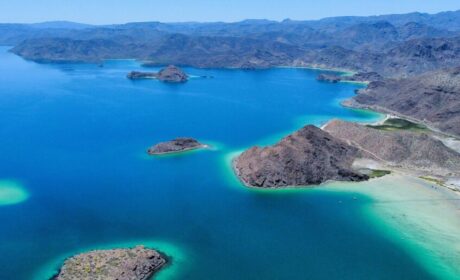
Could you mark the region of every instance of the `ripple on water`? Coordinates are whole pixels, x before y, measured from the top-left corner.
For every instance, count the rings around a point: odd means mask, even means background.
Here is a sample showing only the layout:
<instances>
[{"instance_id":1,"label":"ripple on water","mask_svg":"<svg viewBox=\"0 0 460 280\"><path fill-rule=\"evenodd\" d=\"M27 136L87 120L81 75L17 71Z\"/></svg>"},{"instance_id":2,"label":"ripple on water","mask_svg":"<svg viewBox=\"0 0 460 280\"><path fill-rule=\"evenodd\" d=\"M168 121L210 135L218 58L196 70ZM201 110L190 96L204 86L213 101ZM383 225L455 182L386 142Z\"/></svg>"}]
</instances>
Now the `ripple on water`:
<instances>
[{"instance_id":1,"label":"ripple on water","mask_svg":"<svg viewBox=\"0 0 460 280\"><path fill-rule=\"evenodd\" d=\"M0 180L0 206L3 206L17 204L22 202L28 199L29 195L29 194L22 185L22 184L16 181L12 180Z\"/></svg>"}]
</instances>

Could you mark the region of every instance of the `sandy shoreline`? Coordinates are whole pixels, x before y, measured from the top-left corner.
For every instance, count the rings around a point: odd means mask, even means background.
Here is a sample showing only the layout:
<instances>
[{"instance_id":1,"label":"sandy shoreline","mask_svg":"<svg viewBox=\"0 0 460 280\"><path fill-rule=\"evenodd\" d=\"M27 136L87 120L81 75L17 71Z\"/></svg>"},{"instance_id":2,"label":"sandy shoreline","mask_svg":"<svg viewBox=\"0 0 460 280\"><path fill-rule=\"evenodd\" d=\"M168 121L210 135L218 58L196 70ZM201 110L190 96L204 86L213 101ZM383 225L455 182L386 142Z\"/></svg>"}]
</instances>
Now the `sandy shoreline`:
<instances>
[{"instance_id":1,"label":"sandy shoreline","mask_svg":"<svg viewBox=\"0 0 460 280\"><path fill-rule=\"evenodd\" d=\"M328 184L324 189L325 191L348 192L354 192L366 195L373 201L366 205L364 210L371 221L377 227L381 228L392 241L399 243L420 263L432 273L441 279L456 279L460 273L460 195L445 188L439 187L423 180L399 173L395 173L383 177L360 183L348 183L336 182Z\"/></svg>"},{"instance_id":2,"label":"sandy shoreline","mask_svg":"<svg viewBox=\"0 0 460 280\"><path fill-rule=\"evenodd\" d=\"M232 153L231 158L227 157L233 174L241 187L254 191L271 192L291 190L302 190L307 191L312 188L327 192L346 192L359 194L367 197L371 200L362 207L363 214L375 228L384 234L390 241L395 243L402 248L422 266L439 279L456 279L460 273L460 194L449 189L400 171L393 170L392 174L362 182L329 182L316 186L294 187L271 189L257 188L249 186L238 177L238 172L234 166L236 153Z\"/></svg>"},{"instance_id":3,"label":"sandy shoreline","mask_svg":"<svg viewBox=\"0 0 460 280\"><path fill-rule=\"evenodd\" d=\"M364 195L372 200L363 207L364 213L372 224L387 235L393 242L397 243L409 253L418 262L437 278L442 279L457 279L460 274L460 193L445 186L437 185L434 181L418 178L427 174L419 172L395 168L387 168L377 165L370 168L391 170L393 174L363 182L327 182L318 186L290 187L286 189L297 189L320 188L325 191L338 192L351 192ZM345 107L353 109L367 109L384 115L384 117L376 121L371 125L382 125L387 119L398 118L425 125L433 134L444 138L452 136L434 129L431 125L383 108L353 106L353 102L349 100L341 104ZM267 189L251 187L241 179L235 166L235 157L230 164L233 173L241 185L253 190L272 191L282 190L287 188L273 189ZM460 185L460 178L454 178L447 183ZM460 146L459 142L454 142L452 146L456 145ZM362 163L367 166L374 163ZM315 69L310 67L300 67L302 68ZM324 70L335 71L330 69L316 69Z\"/></svg>"}]
</instances>

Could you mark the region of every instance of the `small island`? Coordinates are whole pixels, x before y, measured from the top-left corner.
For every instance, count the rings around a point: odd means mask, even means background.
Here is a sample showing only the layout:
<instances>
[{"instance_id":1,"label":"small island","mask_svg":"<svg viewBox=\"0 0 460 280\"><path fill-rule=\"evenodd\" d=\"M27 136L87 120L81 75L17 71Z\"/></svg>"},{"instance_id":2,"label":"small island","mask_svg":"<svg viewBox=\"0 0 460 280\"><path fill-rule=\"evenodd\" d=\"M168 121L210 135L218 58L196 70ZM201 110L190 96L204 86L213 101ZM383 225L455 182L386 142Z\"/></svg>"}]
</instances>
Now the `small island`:
<instances>
[{"instance_id":1,"label":"small island","mask_svg":"<svg viewBox=\"0 0 460 280\"><path fill-rule=\"evenodd\" d=\"M166 259L163 255L156 251L142 246L129 249L96 250L80 254L67 259L57 275L52 278L54 280L94 279L105 280L111 280L115 279L122 280L145 280L149 279L167 263Z\"/></svg>"},{"instance_id":2,"label":"small island","mask_svg":"<svg viewBox=\"0 0 460 280\"><path fill-rule=\"evenodd\" d=\"M145 72L133 71L128 74L127 78L132 80L149 79L156 79L164 82L175 83L183 83L188 81L189 76L181 69L173 65L171 65L163 69L158 72Z\"/></svg>"},{"instance_id":3,"label":"small island","mask_svg":"<svg viewBox=\"0 0 460 280\"><path fill-rule=\"evenodd\" d=\"M149 148L146 152L150 155L162 155L167 154L178 153L208 147L205 145L192 138L177 138L170 141L159 143Z\"/></svg>"}]
</instances>

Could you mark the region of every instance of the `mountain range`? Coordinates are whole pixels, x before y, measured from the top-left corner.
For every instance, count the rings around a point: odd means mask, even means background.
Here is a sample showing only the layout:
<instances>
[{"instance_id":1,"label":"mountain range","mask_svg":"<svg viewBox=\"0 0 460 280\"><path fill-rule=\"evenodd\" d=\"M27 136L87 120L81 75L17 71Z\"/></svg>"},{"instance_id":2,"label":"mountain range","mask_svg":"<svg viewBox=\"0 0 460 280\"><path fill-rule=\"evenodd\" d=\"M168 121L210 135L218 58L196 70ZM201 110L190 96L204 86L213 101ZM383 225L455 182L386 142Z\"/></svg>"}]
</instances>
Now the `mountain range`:
<instances>
[{"instance_id":1,"label":"mountain range","mask_svg":"<svg viewBox=\"0 0 460 280\"><path fill-rule=\"evenodd\" d=\"M279 66L310 66L330 68L340 68L357 71L374 71L388 77L412 76L444 67L454 67L460 64L460 11L431 14L418 13L364 17L338 17L312 21L294 21L288 19L280 22L267 20L248 20L232 23L217 22L207 23L186 22L176 23L145 22L98 26L67 22L52 22L36 24L0 24L0 44L14 46L11 51L27 59L40 62L91 62L100 63L106 59L134 58L142 61L147 65L158 65L173 64L185 66L212 68L265 68Z\"/></svg>"}]
</instances>

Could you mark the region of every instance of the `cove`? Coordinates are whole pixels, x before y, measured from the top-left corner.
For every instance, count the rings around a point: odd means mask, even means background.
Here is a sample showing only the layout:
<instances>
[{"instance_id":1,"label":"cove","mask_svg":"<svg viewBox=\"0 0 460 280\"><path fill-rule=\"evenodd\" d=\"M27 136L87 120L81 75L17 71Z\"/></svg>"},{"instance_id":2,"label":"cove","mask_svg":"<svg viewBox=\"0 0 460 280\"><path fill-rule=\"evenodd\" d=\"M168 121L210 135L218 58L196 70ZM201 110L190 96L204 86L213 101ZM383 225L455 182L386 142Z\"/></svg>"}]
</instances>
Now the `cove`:
<instances>
[{"instance_id":1,"label":"cove","mask_svg":"<svg viewBox=\"0 0 460 280\"><path fill-rule=\"evenodd\" d=\"M228 155L256 144L270 143L307 123L320 125L332 117L364 122L378 119L380 115L346 109L337 105L338 100L350 97L359 85L318 83L315 78L319 71L303 69L274 69L257 71L184 69L193 76L212 75L213 79L194 79L183 85L162 84L156 81L129 81L125 77L129 71L142 69L136 61L107 61L103 67L85 64L44 65L25 61L9 53L6 47L0 49L0 146L0 178L16 178L27 183L28 190L33 194L26 203L0 208L0 262L6 264L0 271L0 279L37 279L56 269L63 257L88 249L150 241L154 247L160 239L184 252L184 265L175 267L179 272L159 277L166 279L181 279L182 274L191 279L435 279L430 271L423 266L402 246L380 232L362 211L364 205L372 202L369 197L351 192L333 192L316 189L274 192L256 192L243 188L230 175L223 161ZM169 157L149 158L144 156L146 149L153 144L180 136L190 136L199 140L217 143L218 148Z\"/></svg>"}]
</instances>

